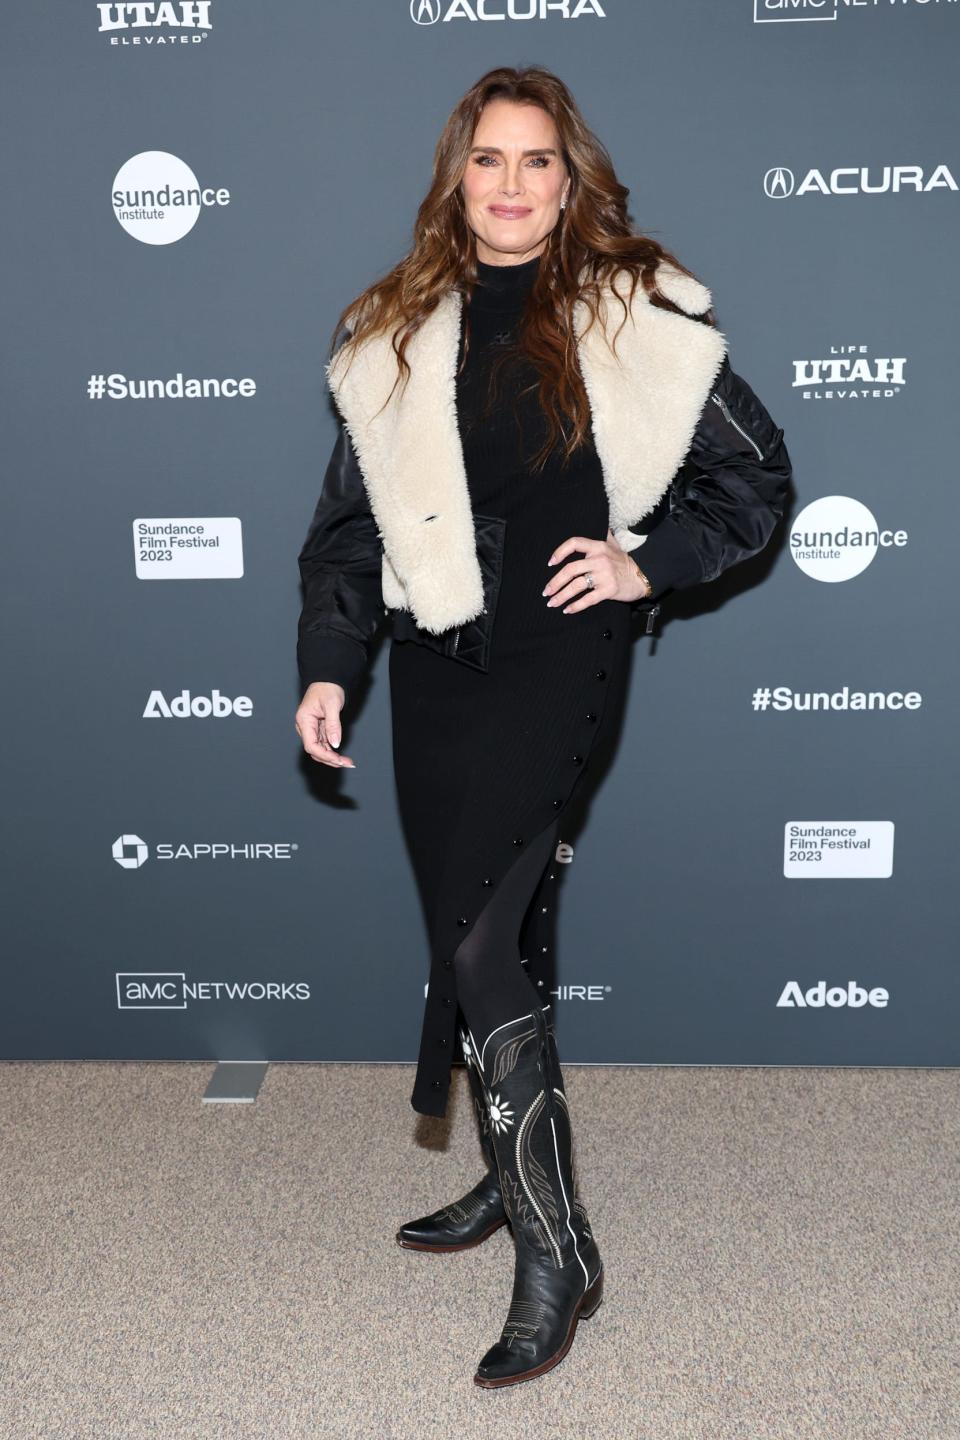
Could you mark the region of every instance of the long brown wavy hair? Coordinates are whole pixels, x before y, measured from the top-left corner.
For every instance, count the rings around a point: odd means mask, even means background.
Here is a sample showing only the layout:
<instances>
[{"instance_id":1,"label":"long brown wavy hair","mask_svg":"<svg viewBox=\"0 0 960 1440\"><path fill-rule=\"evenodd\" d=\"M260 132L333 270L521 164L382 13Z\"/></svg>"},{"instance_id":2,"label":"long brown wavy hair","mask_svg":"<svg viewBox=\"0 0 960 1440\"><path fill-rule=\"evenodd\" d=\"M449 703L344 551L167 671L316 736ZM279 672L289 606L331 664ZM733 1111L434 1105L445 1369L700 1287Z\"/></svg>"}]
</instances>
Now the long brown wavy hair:
<instances>
[{"instance_id":1,"label":"long brown wavy hair","mask_svg":"<svg viewBox=\"0 0 960 1440\"><path fill-rule=\"evenodd\" d=\"M341 347L345 359L370 336L390 331L399 369L390 395L402 377L404 389L411 370L406 355L407 345L446 292L455 288L468 300L477 279L475 236L467 222L460 185L483 106L496 97L538 105L552 117L571 182L567 203L545 244L515 345L501 347L494 369L519 355L538 373L539 400L547 423L547 439L530 464L539 469L562 438L565 462L586 439L590 430L590 407L578 360L573 321L576 301L585 301L589 314L588 329L597 321L601 286L619 271L627 271L631 303L639 280L653 305L679 313L685 313L657 290L654 272L663 260L685 275L697 277L655 239L633 231L626 208L629 189L618 181L608 150L589 128L568 87L548 69L533 65L520 68L500 67L488 71L463 96L449 116L435 149L432 183L417 212L412 249L340 312L329 345L332 354L341 331L349 331ZM630 313L617 286L624 314L618 333ZM717 324L712 309L701 318L710 325Z\"/></svg>"}]
</instances>

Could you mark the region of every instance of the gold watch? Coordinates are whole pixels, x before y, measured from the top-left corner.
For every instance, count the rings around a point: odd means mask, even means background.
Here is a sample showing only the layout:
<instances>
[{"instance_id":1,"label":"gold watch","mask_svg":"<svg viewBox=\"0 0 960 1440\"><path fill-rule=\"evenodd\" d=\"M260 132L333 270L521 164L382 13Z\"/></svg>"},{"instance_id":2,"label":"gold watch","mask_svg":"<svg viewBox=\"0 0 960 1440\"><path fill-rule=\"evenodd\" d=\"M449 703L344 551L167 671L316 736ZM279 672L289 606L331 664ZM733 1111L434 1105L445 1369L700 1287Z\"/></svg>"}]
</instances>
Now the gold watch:
<instances>
[{"instance_id":1,"label":"gold watch","mask_svg":"<svg viewBox=\"0 0 960 1440\"><path fill-rule=\"evenodd\" d=\"M636 560L630 556L641 579L647 587L647 594L640 598L647 599L652 592L653 587L648 577L641 568Z\"/></svg>"}]
</instances>

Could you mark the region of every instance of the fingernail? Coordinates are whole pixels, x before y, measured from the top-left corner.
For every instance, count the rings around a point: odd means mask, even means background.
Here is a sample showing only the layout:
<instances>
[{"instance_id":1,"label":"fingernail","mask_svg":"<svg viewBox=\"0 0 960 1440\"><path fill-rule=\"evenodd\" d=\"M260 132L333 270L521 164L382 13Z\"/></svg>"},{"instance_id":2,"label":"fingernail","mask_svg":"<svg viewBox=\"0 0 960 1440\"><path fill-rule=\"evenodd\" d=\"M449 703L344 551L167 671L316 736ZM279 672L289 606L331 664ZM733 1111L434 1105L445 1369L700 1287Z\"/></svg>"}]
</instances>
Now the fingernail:
<instances>
[{"instance_id":1,"label":"fingernail","mask_svg":"<svg viewBox=\"0 0 960 1440\"><path fill-rule=\"evenodd\" d=\"M339 747L340 741L339 737L336 739L330 739L331 746L335 748Z\"/></svg>"}]
</instances>

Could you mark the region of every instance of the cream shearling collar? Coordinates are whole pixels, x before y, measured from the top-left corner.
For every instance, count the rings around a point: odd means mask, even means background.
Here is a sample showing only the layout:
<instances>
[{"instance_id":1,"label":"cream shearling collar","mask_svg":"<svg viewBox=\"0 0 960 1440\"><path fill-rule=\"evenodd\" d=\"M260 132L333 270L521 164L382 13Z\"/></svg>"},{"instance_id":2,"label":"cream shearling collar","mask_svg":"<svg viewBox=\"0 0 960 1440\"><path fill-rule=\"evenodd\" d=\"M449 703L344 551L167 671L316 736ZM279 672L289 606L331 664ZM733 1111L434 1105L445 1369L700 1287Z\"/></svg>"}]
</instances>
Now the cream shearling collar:
<instances>
[{"instance_id":1,"label":"cream shearling collar","mask_svg":"<svg viewBox=\"0 0 960 1440\"><path fill-rule=\"evenodd\" d=\"M390 402L380 409L397 372L389 335L373 336L358 349L347 367L339 350L326 367L327 380L352 441L383 546L383 595L386 608L408 608L420 626L435 634L475 618L483 609L483 588L457 419L455 373L460 339L461 295L450 289L410 342L406 353L412 369L402 399L399 384ZM623 320L623 308L609 286L604 289L598 322L584 335L589 313L581 301L575 309L574 323L580 365L591 408L593 434L608 497L611 530L623 549L633 549L642 539L627 529L653 510L685 457L712 383L728 347L721 331L690 318L710 308L711 292L698 281L661 262L656 278L659 290L687 313L680 315L652 306L639 283L628 320L617 337L615 358L601 330L605 315L612 335Z\"/></svg>"}]
</instances>

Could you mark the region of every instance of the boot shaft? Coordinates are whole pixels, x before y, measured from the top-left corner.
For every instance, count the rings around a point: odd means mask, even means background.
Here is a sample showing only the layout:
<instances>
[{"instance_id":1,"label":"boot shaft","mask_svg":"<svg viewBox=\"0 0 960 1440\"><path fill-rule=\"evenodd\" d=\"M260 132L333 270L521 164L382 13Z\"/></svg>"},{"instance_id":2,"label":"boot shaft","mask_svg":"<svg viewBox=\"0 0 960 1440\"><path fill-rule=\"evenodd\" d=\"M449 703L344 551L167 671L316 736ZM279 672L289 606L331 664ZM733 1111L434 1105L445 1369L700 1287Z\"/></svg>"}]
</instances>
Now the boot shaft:
<instances>
[{"instance_id":1,"label":"boot shaft","mask_svg":"<svg viewBox=\"0 0 960 1440\"><path fill-rule=\"evenodd\" d=\"M538 1007L497 1029L478 1046L470 1036L469 1048L483 1094L494 1156L499 1170L504 1205L518 1247L557 1269L587 1264L592 1277L600 1264L584 1208L577 1197L570 1118L553 1031L542 1008Z\"/></svg>"},{"instance_id":2,"label":"boot shaft","mask_svg":"<svg viewBox=\"0 0 960 1440\"><path fill-rule=\"evenodd\" d=\"M498 1166L493 1144L485 1090L468 1029L464 1026L460 1030L460 1040L479 1133L481 1148L489 1171L494 1175L498 1175Z\"/></svg>"}]
</instances>

